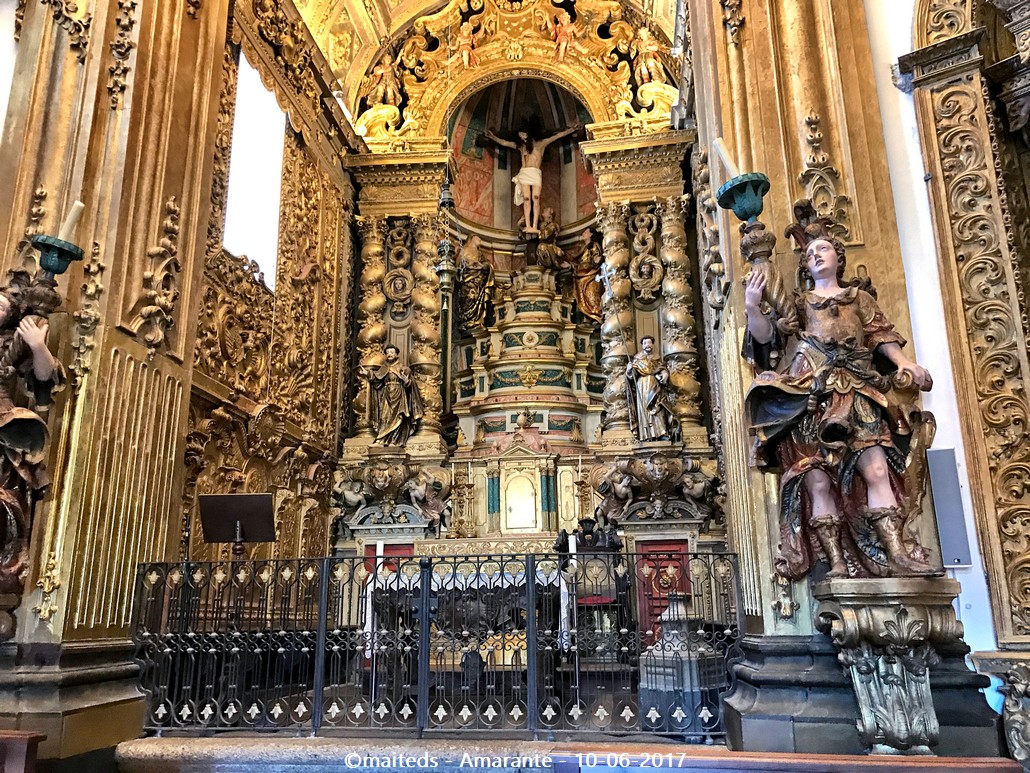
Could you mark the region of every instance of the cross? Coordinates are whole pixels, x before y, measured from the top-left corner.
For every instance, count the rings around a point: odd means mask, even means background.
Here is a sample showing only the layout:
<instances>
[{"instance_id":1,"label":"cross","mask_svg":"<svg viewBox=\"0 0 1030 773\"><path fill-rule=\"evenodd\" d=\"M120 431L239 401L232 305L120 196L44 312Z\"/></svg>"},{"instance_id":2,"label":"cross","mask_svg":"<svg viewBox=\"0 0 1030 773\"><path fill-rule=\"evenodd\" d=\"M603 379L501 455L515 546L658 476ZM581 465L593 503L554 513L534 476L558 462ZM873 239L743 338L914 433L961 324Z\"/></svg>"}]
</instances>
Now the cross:
<instances>
[{"instance_id":1,"label":"cross","mask_svg":"<svg viewBox=\"0 0 1030 773\"><path fill-rule=\"evenodd\" d=\"M594 281L603 283L610 299L614 298L611 280L615 277L617 273L613 266L603 262ZM619 328L622 335L624 346L628 349L628 338L625 331L622 326L621 319L616 312L616 318L619 322Z\"/></svg>"}]
</instances>

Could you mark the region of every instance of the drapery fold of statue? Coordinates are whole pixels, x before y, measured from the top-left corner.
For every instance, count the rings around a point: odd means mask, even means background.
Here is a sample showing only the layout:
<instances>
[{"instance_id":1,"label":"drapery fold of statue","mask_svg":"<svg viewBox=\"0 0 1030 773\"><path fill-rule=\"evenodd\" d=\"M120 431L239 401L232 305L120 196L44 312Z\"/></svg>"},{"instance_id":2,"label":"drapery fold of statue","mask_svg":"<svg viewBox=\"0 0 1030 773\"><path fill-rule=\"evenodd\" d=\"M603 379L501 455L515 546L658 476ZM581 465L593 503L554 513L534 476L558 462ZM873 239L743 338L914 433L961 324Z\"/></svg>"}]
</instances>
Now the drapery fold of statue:
<instances>
[{"instance_id":1,"label":"drapery fold of statue","mask_svg":"<svg viewBox=\"0 0 1030 773\"><path fill-rule=\"evenodd\" d=\"M597 322L601 322L603 317L602 311L603 287L598 278L603 259L601 248L594 238L592 231L588 229L583 234L575 255L573 287L577 307L582 315Z\"/></svg>"},{"instance_id":2,"label":"drapery fold of statue","mask_svg":"<svg viewBox=\"0 0 1030 773\"><path fill-rule=\"evenodd\" d=\"M563 250L557 243L560 226L552 208L548 207L542 210L539 225L539 241L536 247L536 261L538 266L548 269L558 269L565 260L565 255Z\"/></svg>"},{"instance_id":3,"label":"drapery fold of statue","mask_svg":"<svg viewBox=\"0 0 1030 773\"><path fill-rule=\"evenodd\" d=\"M523 217L526 233L538 233L540 217L540 199L542 188L542 164L545 151L550 144L577 131L581 127L575 126L534 141L526 131L518 131L518 143L499 138L494 132L487 130L484 134L487 138L499 145L519 152L521 156L521 165L519 173L512 180L515 189L513 199L515 206L523 206Z\"/></svg>"},{"instance_id":4,"label":"drapery fold of statue","mask_svg":"<svg viewBox=\"0 0 1030 773\"><path fill-rule=\"evenodd\" d=\"M933 418L914 405L915 387L927 390L933 385L929 373L902 353L906 342L881 311L869 286L861 280L843 281L844 247L829 235L827 224L812 216L810 202L798 202L799 223L786 230L802 250L799 260L804 287L793 294L793 309L778 309L768 302L766 273L753 270L746 284L745 302L748 324L742 355L759 371L744 403L755 435L755 461L761 468L782 472L780 496L781 542L777 572L792 580L805 576L820 555L830 565L829 577L932 574L927 551L917 542L911 520L918 510L924 487L922 456L932 436ZM787 337L797 337L797 349L781 371L774 371L773 353L786 351ZM779 321L794 315L797 322L785 327Z\"/></svg>"},{"instance_id":5,"label":"drapery fold of statue","mask_svg":"<svg viewBox=\"0 0 1030 773\"><path fill-rule=\"evenodd\" d=\"M400 351L396 346L388 345L384 351L386 360L382 365L362 371L369 383L368 420L374 434L376 443L388 446L402 446L418 431L424 412L422 402L410 369L399 362Z\"/></svg>"},{"instance_id":6,"label":"drapery fold of statue","mask_svg":"<svg viewBox=\"0 0 1030 773\"><path fill-rule=\"evenodd\" d=\"M57 309L61 301L49 279L29 280L27 272L12 272L8 284L0 290L0 447L3 451L0 461L0 593L21 591L28 558L28 542L35 503L41 499L49 483L44 464L44 450L48 435L46 423L37 411L49 407L54 393L60 389L66 380L64 369L47 348L48 315Z\"/></svg>"},{"instance_id":7,"label":"drapery fold of statue","mask_svg":"<svg viewBox=\"0 0 1030 773\"><path fill-rule=\"evenodd\" d=\"M457 289L457 320L461 329L468 331L483 326L486 318L489 295L494 285L494 269L488 260L482 257L480 250L481 242L479 236L471 236L463 247L460 259Z\"/></svg>"},{"instance_id":8,"label":"drapery fold of statue","mask_svg":"<svg viewBox=\"0 0 1030 773\"><path fill-rule=\"evenodd\" d=\"M641 349L626 366L628 403L631 429L638 440L645 441L675 439L678 435L678 424L670 407L669 372L661 356L655 352L655 339L649 335L640 340Z\"/></svg>"}]
</instances>

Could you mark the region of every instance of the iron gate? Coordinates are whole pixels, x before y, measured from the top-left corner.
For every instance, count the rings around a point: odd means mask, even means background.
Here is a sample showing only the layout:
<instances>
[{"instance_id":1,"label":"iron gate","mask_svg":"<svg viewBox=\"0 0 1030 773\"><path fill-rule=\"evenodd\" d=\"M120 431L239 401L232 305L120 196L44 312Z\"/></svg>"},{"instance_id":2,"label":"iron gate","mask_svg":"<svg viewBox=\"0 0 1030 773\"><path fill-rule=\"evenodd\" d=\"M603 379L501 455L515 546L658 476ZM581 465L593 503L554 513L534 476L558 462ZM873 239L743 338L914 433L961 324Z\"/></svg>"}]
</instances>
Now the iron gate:
<instances>
[{"instance_id":1,"label":"iron gate","mask_svg":"<svg viewBox=\"0 0 1030 773\"><path fill-rule=\"evenodd\" d=\"M332 558L268 561L153 563L138 568L134 612L134 639L141 668L140 686L148 698L146 728L153 732L280 728L326 734L331 730L408 729L423 733L472 730L534 735L553 733L657 733L706 742L723 736L721 696L729 687L728 662L741 628L736 556L728 553L583 553L442 557Z\"/></svg>"}]
</instances>

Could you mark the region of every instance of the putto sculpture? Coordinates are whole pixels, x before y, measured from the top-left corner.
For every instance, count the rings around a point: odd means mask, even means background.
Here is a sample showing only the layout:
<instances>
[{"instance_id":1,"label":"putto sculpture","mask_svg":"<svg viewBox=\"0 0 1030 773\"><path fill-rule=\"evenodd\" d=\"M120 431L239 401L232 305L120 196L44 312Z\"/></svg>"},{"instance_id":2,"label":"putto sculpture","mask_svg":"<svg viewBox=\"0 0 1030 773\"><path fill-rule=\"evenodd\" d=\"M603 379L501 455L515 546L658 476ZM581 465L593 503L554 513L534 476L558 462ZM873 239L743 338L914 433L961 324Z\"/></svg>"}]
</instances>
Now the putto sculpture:
<instances>
[{"instance_id":1,"label":"putto sculpture","mask_svg":"<svg viewBox=\"0 0 1030 773\"><path fill-rule=\"evenodd\" d=\"M765 470L782 472L780 496L781 542L776 571L790 579L805 577L820 554L829 565L828 578L855 576L907 576L933 573L926 550L917 542L911 523L923 495L922 456L934 423L913 403L915 389L930 390L933 381L927 370L904 355L905 341L880 309L869 280L843 278L846 262L843 245L831 235L831 222L817 216L810 202L803 201L794 206L798 222L786 231L798 246L800 287L792 296L769 292L771 264L755 265L747 281L745 295L747 323L743 355L758 371L745 401L755 438L755 462ZM742 251L758 243L765 227L748 223ZM790 337L799 339L793 356L774 371Z\"/></svg>"}]
</instances>

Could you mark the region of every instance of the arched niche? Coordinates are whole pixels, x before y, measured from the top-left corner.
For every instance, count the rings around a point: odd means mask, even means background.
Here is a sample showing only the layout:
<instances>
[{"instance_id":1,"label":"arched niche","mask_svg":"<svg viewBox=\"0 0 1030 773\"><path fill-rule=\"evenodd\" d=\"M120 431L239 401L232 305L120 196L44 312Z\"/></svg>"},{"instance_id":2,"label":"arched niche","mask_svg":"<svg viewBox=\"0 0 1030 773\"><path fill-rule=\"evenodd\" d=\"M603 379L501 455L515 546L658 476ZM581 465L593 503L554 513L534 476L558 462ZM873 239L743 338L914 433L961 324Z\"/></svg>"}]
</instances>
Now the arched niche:
<instances>
[{"instance_id":1,"label":"arched niche","mask_svg":"<svg viewBox=\"0 0 1030 773\"><path fill-rule=\"evenodd\" d=\"M490 142L484 134L489 130L506 139L514 140L520 130L536 138L549 137L567 128L590 123L591 116L587 108L575 95L549 80L530 78L515 78L493 83L477 90L453 105L447 120L446 134L455 172L452 187L458 216L467 222L487 229L514 230L522 211L512 201L513 186L511 179L521 166L517 152ZM560 140L549 146L545 154L542 167L544 181L541 208L552 208L562 226L570 226L592 218L595 212L596 182L575 144L578 138L574 135Z\"/></svg>"}]
</instances>

